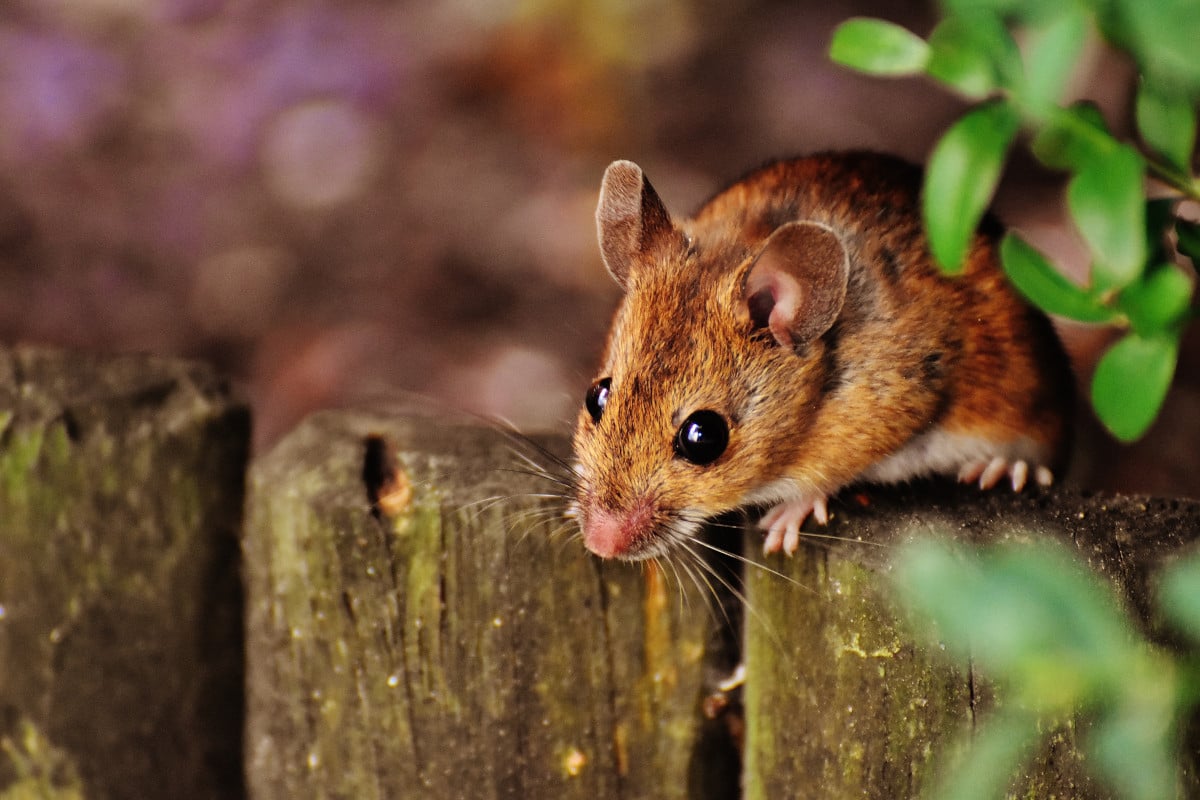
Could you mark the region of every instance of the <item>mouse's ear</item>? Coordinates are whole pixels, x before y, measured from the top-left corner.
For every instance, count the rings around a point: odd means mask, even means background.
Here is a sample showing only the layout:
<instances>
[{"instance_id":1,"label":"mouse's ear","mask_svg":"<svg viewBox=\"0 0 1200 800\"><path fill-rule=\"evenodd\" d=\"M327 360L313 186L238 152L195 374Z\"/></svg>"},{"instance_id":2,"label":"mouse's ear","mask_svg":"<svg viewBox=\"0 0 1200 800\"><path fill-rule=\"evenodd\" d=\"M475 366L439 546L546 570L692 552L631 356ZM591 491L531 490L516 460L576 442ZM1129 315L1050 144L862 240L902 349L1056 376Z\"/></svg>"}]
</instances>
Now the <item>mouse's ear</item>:
<instances>
[{"instance_id":1,"label":"mouse's ear","mask_svg":"<svg viewBox=\"0 0 1200 800\"><path fill-rule=\"evenodd\" d=\"M787 223L772 233L747 273L744 289L744 299L754 328L767 328L780 345L793 348L807 343L826 333L840 313L846 297L849 268L848 254L839 237L829 227L810 221Z\"/></svg>"},{"instance_id":2,"label":"mouse's ear","mask_svg":"<svg viewBox=\"0 0 1200 800\"><path fill-rule=\"evenodd\" d=\"M596 215L597 227L601 252L606 268L623 289L627 289L631 270L639 255L649 252L677 234L665 207L640 167L629 161L614 161L607 169L603 178Z\"/></svg>"}]
</instances>

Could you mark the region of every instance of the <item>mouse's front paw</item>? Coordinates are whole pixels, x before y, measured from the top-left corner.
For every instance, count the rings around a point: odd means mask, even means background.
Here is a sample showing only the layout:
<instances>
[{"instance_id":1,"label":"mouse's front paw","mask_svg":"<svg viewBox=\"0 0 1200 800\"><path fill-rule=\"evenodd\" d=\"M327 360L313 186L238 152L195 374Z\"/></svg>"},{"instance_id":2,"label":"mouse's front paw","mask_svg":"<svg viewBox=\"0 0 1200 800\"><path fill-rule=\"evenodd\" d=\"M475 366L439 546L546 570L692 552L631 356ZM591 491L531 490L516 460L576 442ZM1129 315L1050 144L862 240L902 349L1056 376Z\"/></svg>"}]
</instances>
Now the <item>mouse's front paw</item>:
<instances>
[{"instance_id":1,"label":"mouse's front paw","mask_svg":"<svg viewBox=\"0 0 1200 800\"><path fill-rule=\"evenodd\" d=\"M1030 465L1024 460L1011 461L998 456L991 459L981 459L965 463L958 473L958 480L963 483L978 483L981 489L991 489L1004 477L1008 477L1014 491L1022 491L1030 476ZM1033 468L1033 478L1038 485L1045 487L1053 483L1053 474L1049 468L1040 465Z\"/></svg>"},{"instance_id":2,"label":"mouse's front paw","mask_svg":"<svg viewBox=\"0 0 1200 800\"><path fill-rule=\"evenodd\" d=\"M820 524L828 523L827 496L821 495L791 501L774 506L765 513L759 522L759 527L767 531L763 547L764 554L770 554L782 551L788 555L793 555L798 548L800 540L800 528L810 515Z\"/></svg>"}]
</instances>

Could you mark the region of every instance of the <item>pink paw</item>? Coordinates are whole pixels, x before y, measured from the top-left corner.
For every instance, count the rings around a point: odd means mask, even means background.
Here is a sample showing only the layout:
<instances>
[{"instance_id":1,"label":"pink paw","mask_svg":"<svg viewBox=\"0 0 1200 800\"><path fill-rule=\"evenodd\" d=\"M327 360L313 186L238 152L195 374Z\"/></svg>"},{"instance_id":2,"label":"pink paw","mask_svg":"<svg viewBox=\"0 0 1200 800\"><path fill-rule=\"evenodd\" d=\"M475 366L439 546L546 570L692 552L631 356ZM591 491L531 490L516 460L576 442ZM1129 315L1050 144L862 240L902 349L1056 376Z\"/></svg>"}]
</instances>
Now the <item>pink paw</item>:
<instances>
[{"instance_id":1,"label":"pink paw","mask_svg":"<svg viewBox=\"0 0 1200 800\"><path fill-rule=\"evenodd\" d=\"M796 500L774 506L765 513L759 523L759 527L767 531L763 546L763 554L772 554L781 550L789 556L793 555L798 548L800 540L800 528L810 515L820 524L828 523L827 497L823 495L815 497Z\"/></svg>"},{"instance_id":2,"label":"pink paw","mask_svg":"<svg viewBox=\"0 0 1200 800\"><path fill-rule=\"evenodd\" d=\"M1010 461L998 456L991 459L981 459L969 462L959 470L958 481L964 483L978 483L981 489L991 489L1006 475L1009 479L1014 491L1021 491L1028 481L1030 470L1028 463L1023 460ZM1041 486L1050 486L1053 482L1053 475L1050 469L1039 465L1033 469L1034 481Z\"/></svg>"}]
</instances>

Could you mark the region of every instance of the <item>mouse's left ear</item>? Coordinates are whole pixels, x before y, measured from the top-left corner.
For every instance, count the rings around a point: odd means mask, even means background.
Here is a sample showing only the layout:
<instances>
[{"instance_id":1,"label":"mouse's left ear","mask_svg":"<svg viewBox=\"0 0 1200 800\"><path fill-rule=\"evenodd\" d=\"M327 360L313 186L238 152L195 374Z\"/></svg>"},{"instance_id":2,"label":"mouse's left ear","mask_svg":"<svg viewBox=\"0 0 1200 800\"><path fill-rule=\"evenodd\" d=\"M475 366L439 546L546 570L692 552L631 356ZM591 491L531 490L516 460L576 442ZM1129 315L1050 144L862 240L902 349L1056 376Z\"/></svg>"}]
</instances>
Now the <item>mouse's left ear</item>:
<instances>
[{"instance_id":1,"label":"mouse's left ear","mask_svg":"<svg viewBox=\"0 0 1200 800\"><path fill-rule=\"evenodd\" d=\"M680 235L673 225L669 213L640 167L630 161L614 161L606 170L602 183L596 217L601 254L606 267L622 289L628 289L631 272L638 260Z\"/></svg>"},{"instance_id":2,"label":"mouse's left ear","mask_svg":"<svg viewBox=\"0 0 1200 800\"><path fill-rule=\"evenodd\" d=\"M849 268L848 254L839 237L829 227L810 221L799 221L783 225L772 233L747 273L743 293L749 316L755 328L767 328L780 345L794 349L815 339L830 329L840 313L846 298Z\"/></svg>"}]
</instances>

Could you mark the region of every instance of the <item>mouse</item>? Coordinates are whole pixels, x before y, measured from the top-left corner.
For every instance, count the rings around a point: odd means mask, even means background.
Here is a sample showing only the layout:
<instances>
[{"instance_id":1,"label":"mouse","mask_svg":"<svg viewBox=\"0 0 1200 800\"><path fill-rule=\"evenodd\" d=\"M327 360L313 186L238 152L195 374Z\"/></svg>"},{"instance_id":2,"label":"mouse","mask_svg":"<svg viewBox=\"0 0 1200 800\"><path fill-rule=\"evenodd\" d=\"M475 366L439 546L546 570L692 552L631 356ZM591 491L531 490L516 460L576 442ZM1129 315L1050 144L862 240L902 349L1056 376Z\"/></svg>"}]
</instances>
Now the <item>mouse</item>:
<instances>
[{"instance_id":1,"label":"mouse","mask_svg":"<svg viewBox=\"0 0 1200 800\"><path fill-rule=\"evenodd\" d=\"M940 475L981 487L1050 485L1067 463L1074 384L1067 356L1049 319L1015 292L1002 272L997 251L1005 229L988 213L972 238L961 274L946 276L932 258L920 215L921 168L897 157L858 151L823 153L768 163L721 189L688 218L674 218L637 164L616 160L604 172L595 216L602 262L622 291L595 379L587 390L572 439L575 490L570 508L589 551L603 558L638 560L666 556L678 547L690 548L704 522L735 510L759 510L764 553L795 554L807 519L827 524L830 498L850 484L891 484Z\"/></svg>"}]
</instances>

